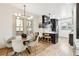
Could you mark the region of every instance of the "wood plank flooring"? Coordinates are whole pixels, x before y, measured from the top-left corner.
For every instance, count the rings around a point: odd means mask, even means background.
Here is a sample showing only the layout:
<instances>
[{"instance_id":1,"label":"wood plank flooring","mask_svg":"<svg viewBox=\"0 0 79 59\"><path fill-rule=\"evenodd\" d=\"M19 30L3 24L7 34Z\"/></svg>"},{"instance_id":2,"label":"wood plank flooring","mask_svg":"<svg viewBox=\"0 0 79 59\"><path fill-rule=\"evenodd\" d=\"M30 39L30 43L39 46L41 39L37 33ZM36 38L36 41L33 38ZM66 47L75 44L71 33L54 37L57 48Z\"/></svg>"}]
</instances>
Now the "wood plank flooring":
<instances>
[{"instance_id":1,"label":"wood plank flooring","mask_svg":"<svg viewBox=\"0 0 79 59\"><path fill-rule=\"evenodd\" d=\"M46 48L47 49L37 55L40 56L73 56L73 47L69 45L69 44L68 40L69 42L68 38L59 38L58 41L58 43L54 45L55 44L53 44Z\"/></svg>"},{"instance_id":2,"label":"wood plank flooring","mask_svg":"<svg viewBox=\"0 0 79 59\"><path fill-rule=\"evenodd\" d=\"M31 51L31 54L28 54L27 50L21 53L19 56L73 56L73 47L70 46L68 42L68 38L59 38L59 40L57 44L53 44L44 42L43 44L43 42L39 42L37 47L35 48L33 48L29 51ZM13 52L12 48L2 48L4 49L0 49L0 56L10 56L14 53Z\"/></svg>"}]
</instances>

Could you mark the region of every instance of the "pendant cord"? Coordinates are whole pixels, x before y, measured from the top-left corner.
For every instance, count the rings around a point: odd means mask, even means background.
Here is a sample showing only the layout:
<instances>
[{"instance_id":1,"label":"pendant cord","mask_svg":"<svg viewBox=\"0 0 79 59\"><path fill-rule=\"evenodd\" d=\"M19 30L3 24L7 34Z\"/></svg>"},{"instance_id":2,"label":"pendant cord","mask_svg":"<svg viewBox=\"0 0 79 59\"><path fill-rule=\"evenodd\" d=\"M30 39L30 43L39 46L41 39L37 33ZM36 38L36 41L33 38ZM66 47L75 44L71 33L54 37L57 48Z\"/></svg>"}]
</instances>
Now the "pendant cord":
<instances>
[{"instance_id":1,"label":"pendant cord","mask_svg":"<svg viewBox=\"0 0 79 59\"><path fill-rule=\"evenodd\" d=\"M26 10L25 12L26 5L24 5L24 16L26 16Z\"/></svg>"}]
</instances>

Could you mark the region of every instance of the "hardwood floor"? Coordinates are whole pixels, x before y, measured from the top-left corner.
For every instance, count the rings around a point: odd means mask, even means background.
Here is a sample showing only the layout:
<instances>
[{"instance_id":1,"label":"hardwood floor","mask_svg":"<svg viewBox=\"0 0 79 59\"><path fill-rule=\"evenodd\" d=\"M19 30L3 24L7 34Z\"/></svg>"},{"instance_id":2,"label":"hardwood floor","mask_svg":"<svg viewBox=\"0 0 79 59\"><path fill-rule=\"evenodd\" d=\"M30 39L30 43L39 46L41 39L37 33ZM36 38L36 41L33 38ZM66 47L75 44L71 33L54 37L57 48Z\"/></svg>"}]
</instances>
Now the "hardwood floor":
<instances>
[{"instance_id":1,"label":"hardwood floor","mask_svg":"<svg viewBox=\"0 0 79 59\"><path fill-rule=\"evenodd\" d=\"M73 47L69 45L68 40L69 42L68 38L59 38L58 41L58 43L54 45L55 44L53 44L48 47L42 52L37 55L39 56L73 56Z\"/></svg>"},{"instance_id":2,"label":"hardwood floor","mask_svg":"<svg viewBox=\"0 0 79 59\"><path fill-rule=\"evenodd\" d=\"M51 45L51 43L45 43L47 42L42 43L44 42L39 42L38 46L36 47L32 47L34 48L28 49L32 52L31 53L30 55L26 49L24 52L23 52L18 55L22 56L34 56L40 53L46 49L47 47ZM3 56L10 56L14 54L12 53L14 53L12 48L2 48L4 49L0 49L0 55Z\"/></svg>"},{"instance_id":3,"label":"hardwood floor","mask_svg":"<svg viewBox=\"0 0 79 59\"><path fill-rule=\"evenodd\" d=\"M35 48L33 48L29 51L31 51L31 54L28 54L27 50L21 53L20 56L73 56L73 47L70 46L68 42L68 39L66 38L61 38L57 39L59 40L57 44L53 44L44 42L43 44L43 42L39 42L37 47ZM2 48L4 49L0 49L0 55L3 56L11 56L13 54L13 50L10 48Z\"/></svg>"}]
</instances>

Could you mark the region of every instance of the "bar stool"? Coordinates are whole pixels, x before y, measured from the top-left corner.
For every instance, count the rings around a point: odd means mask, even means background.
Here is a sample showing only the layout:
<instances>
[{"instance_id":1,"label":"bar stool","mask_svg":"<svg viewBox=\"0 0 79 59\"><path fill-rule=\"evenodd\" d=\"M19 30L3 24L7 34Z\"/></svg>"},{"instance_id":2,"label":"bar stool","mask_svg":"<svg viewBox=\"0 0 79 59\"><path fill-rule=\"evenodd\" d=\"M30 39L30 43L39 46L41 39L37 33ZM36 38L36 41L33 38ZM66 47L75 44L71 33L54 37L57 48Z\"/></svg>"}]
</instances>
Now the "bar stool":
<instances>
[{"instance_id":1,"label":"bar stool","mask_svg":"<svg viewBox=\"0 0 79 59\"><path fill-rule=\"evenodd\" d=\"M51 37L49 36L45 36L46 43L47 42L51 42Z\"/></svg>"}]
</instances>

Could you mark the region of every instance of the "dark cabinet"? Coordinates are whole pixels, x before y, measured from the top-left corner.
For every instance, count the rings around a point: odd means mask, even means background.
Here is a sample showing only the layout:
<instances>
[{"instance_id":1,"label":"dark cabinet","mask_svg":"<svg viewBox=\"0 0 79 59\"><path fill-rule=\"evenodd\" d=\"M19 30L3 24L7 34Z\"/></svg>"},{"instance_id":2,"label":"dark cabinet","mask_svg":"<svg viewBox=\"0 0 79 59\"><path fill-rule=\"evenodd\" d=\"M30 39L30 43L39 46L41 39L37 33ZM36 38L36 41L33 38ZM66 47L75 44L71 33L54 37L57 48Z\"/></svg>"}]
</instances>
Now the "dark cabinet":
<instances>
[{"instance_id":1,"label":"dark cabinet","mask_svg":"<svg viewBox=\"0 0 79 59\"><path fill-rule=\"evenodd\" d=\"M43 28L46 28L47 25L50 24L50 17L45 15L42 15L42 24Z\"/></svg>"},{"instance_id":2,"label":"dark cabinet","mask_svg":"<svg viewBox=\"0 0 79 59\"><path fill-rule=\"evenodd\" d=\"M42 23L45 23L43 24L48 23L50 22L50 17L45 15L42 15Z\"/></svg>"},{"instance_id":3,"label":"dark cabinet","mask_svg":"<svg viewBox=\"0 0 79 59\"><path fill-rule=\"evenodd\" d=\"M58 23L57 19L50 19L51 21L52 27L51 25L52 31L56 31L57 28L56 27Z\"/></svg>"},{"instance_id":4,"label":"dark cabinet","mask_svg":"<svg viewBox=\"0 0 79 59\"><path fill-rule=\"evenodd\" d=\"M73 45L73 34L69 34L69 43L72 47Z\"/></svg>"},{"instance_id":5,"label":"dark cabinet","mask_svg":"<svg viewBox=\"0 0 79 59\"><path fill-rule=\"evenodd\" d=\"M76 38L79 39L79 3L77 3L76 6Z\"/></svg>"},{"instance_id":6,"label":"dark cabinet","mask_svg":"<svg viewBox=\"0 0 79 59\"><path fill-rule=\"evenodd\" d=\"M50 34L52 43L55 44L58 42L58 34Z\"/></svg>"},{"instance_id":7,"label":"dark cabinet","mask_svg":"<svg viewBox=\"0 0 79 59\"><path fill-rule=\"evenodd\" d=\"M57 28L56 27L58 23L58 20L56 19L50 19L50 17L45 15L42 15L42 24L43 28L46 28L47 25L51 24L51 27L50 27L52 31L56 31Z\"/></svg>"}]
</instances>

